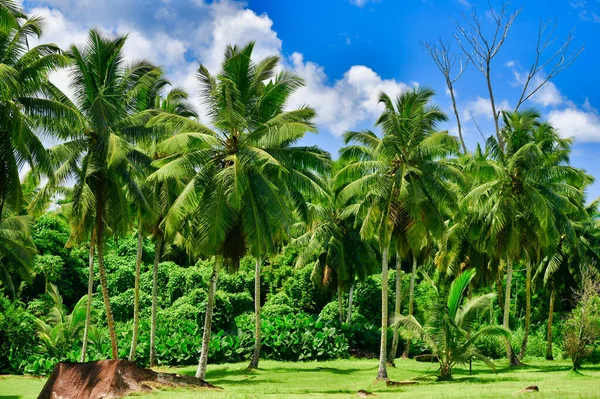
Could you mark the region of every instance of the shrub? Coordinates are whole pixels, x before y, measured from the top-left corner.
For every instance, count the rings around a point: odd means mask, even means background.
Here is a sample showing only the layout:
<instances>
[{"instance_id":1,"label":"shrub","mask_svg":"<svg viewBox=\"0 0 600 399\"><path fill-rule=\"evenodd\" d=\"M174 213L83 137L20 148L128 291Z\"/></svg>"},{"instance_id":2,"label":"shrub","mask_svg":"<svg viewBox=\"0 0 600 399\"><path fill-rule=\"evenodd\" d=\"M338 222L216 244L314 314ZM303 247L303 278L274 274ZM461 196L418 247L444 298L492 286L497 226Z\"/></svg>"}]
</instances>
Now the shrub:
<instances>
[{"instance_id":1,"label":"shrub","mask_svg":"<svg viewBox=\"0 0 600 399\"><path fill-rule=\"evenodd\" d=\"M573 370L577 371L581 366L585 359L592 355L596 341L600 338L600 282L595 281L589 276L584 276L582 286L582 290L575 296L578 301L577 307L571 313L563 324L563 348L567 357L571 358L573 365Z\"/></svg>"},{"instance_id":2,"label":"shrub","mask_svg":"<svg viewBox=\"0 0 600 399\"><path fill-rule=\"evenodd\" d=\"M39 343L36 333L35 322L35 317L26 311L22 303L16 301L12 302L0 294L0 373L22 373L27 360L35 351Z\"/></svg>"}]
</instances>

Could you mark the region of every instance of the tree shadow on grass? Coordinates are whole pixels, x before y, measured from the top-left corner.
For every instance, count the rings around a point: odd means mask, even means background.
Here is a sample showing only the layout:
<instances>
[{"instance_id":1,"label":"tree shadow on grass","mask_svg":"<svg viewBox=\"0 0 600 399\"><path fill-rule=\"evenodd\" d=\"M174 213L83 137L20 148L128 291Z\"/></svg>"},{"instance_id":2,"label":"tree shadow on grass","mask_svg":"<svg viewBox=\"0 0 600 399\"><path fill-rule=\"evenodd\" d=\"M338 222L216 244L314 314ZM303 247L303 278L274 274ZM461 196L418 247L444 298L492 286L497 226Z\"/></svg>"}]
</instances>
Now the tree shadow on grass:
<instances>
[{"instance_id":1,"label":"tree shadow on grass","mask_svg":"<svg viewBox=\"0 0 600 399\"><path fill-rule=\"evenodd\" d=\"M211 383L218 386L227 385L251 385L268 384L272 384L281 383L281 381L273 379L230 379L225 378L221 379L210 380Z\"/></svg>"},{"instance_id":2,"label":"tree shadow on grass","mask_svg":"<svg viewBox=\"0 0 600 399\"><path fill-rule=\"evenodd\" d=\"M6 396L4 395L0 395L0 399L18 399L22 398L22 396L10 395Z\"/></svg>"},{"instance_id":3,"label":"tree shadow on grass","mask_svg":"<svg viewBox=\"0 0 600 399\"><path fill-rule=\"evenodd\" d=\"M245 368L237 369L232 369L228 367L225 367L220 369L212 370L207 371L205 380L217 379L229 376L246 375L252 375L252 371ZM195 376L195 370L181 370L179 374L191 376Z\"/></svg>"}]
</instances>

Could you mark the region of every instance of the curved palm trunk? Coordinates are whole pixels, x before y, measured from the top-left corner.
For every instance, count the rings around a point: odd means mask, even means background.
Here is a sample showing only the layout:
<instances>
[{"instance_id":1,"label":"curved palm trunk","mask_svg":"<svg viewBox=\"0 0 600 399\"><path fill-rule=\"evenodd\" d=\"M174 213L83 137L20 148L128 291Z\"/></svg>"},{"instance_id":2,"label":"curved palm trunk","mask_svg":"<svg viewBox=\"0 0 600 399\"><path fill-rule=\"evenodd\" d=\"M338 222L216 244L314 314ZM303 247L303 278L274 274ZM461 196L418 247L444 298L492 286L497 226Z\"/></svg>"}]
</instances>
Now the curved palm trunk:
<instances>
[{"instance_id":1,"label":"curved palm trunk","mask_svg":"<svg viewBox=\"0 0 600 399\"><path fill-rule=\"evenodd\" d=\"M205 317L201 351L199 362L195 376L197 378L205 380L206 374L209 346L211 334L212 316L213 315L214 299L217 285L219 265L219 260L215 255L215 259L209 287Z\"/></svg>"},{"instance_id":2,"label":"curved palm trunk","mask_svg":"<svg viewBox=\"0 0 600 399\"><path fill-rule=\"evenodd\" d=\"M93 282L94 272L93 268L94 254L94 244L95 240L94 231L92 231L90 240L89 259L88 287L86 309L86 316L84 328L83 341L80 362L85 362L87 351L89 328L91 320L91 309L93 290Z\"/></svg>"},{"instance_id":3,"label":"curved palm trunk","mask_svg":"<svg viewBox=\"0 0 600 399\"><path fill-rule=\"evenodd\" d=\"M388 380L386 360L387 362L387 347L388 313L388 258L389 248L387 247L383 249L382 258L382 271L381 275L382 281L382 305L381 328L380 353L377 380Z\"/></svg>"},{"instance_id":4,"label":"curved palm trunk","mask_svg":"<svg viewBox=\"0 0 600 399\"><path fill-rule=\"evenodd\" d=\"M104 210L103 196L101 190L97 193L96 216L96 233L97 253L100 279L102 295L106 310L107 323L109 331L112 353L112 357L114 360L118 359L118 346L112 310L110 303L110 299L108 291L106 272L104 261L103 237L104 231L104 220L103 216Z\"/></svg>"},{"instance_id":5,"label":"curved palm trunk","mask_svg":"<svg viewBox=\"0 0 600 399\"><path fill-rule=\"evenodd\" d=\"M348 304L348 308L347 312L346 323L351 323L352 319L353 296L354 289L354 285L353 283L350 287L349 291Z\"/></svg>"},{"instance_id":6,"label":"curved palm trunk","mask_svg":"<svg viewBox=\"0 0 600 399\"><path fill-rule=\"evenodd\" d=\"M132 338L131 349L128 357L129 361L134 361L138 339L139 325L139 308L140 286L141 267L143 251L143 243L142 222L140 217L138 232L138 237L136 258L134 292L134 314Z\"/></svg>"},{"instance_id":7,"label":"curved palm trunk","mask_svg":"<svg viewBox=\"0 0 600 399\"><path fill-rule=\"evenodd\" d=\"M414 308L414 290L416 274L417 264L417 255L413 253L413 263L412 267L410 284L409 299L409 313L408 311L409 316L413 316ZM404 358L409 358L410 347L411 343L409 339L406 340L405 348L404 352L402 356Z\"/></svg>"},{"instance_id":8,"label":"curved palm trunk","mask_svg":"<svg viewBox=\"0 0 600 399\"><path fill-rule=\"evenodd\" d=\"M261 321L260 314L261 308L260 299L260 295L261 283L260 285L261 261L257 256L255 266L255 284L254 291L255 299L254 297L255 307L255 341L253 355L250 363L248 367L249 369L253 369L258 368L259 360L260 356L261 338Z\"/></svg>"},{"instance_id":9,"label":"curved palm trunk","mask_svg":"<svg viewBox=\"0 0 600 399\"><path fill-rule=\"evenodd\" d=\"M528 336L530 331L531 311L531 266L530 262L527 262L526 269L526 307L525 326L524 337L522 343L521 349L519 355L519 359L523 359L525 355L528 341Z\"/></svg>"},{"instance_id":10,"label":"curved palm trunk","mask_svg":"<svg viewBox=\"0 0 600 399\"><path fill-rule=\"evenodd\" d=\"M339 321L341 325L343 322L344 311L343 308L343 296L342 289L339 283L338 284L337 291L338 301L338 305Z\"/></svg>"},{"instance_id":11,"label":"curved palm trunk","mask_svg":"<svg viewBox=\"0 0 600 399\"><path fill-rule=\"evenodd\" d=\"M513 269L511 261L508 261L507 269L507 273L506 290L504 297L505 301L504 306L503 325L505 328L509 328L510 304L510 300L512 279ZM509 339L507 339L506 344L507 356L509 360L512 367L522 365L522 364L517 357L514 352L511 344Z\"/></svg>"},{"instance_id":12,"label":"curved palm trunk","mask_svg":"<svg viewBox=\"0 0 600 399\"><path fill-rule=\"evenodd\" d=\"M402 281L401 276L401 260L399 256L397 256L396 263L396 270L395 293L395 301L394 314L399 315L401 311L401 285ZM389 356L389 361L393 364L397 354L398 343L399 339L399 327L397 323L395 323L394 326L392 344Z\"/></svg>"},{"instance_id":13,"label":"curved palm trunk","mask_svg":"<svg viewBox=\"0 0 600 399\"><path fill-rule=\"evenodd\" d=\"M552 332L553 324L553 318L555 299L555 285L556 284L552 283L552 287L550 295L549 310L548 320L547 345L546 360L553 360L553 353L552 349L553 345L553 336Z\"/></svg>"},{"instance_id":14,"label":"curved palm trunk","mask_svg":"<svg viewBox=\"0 0 600 399\"><path fill-rule=\"evenodd\" d=\"M151 318L150 347L150 366L152 367L156 365L156 336L157 314L158 279L158 267L161 257L163 238L162 232L158 231L155 246L155 256L153 264L153 282L152 295Z\"/></svg>"}]
</instances>

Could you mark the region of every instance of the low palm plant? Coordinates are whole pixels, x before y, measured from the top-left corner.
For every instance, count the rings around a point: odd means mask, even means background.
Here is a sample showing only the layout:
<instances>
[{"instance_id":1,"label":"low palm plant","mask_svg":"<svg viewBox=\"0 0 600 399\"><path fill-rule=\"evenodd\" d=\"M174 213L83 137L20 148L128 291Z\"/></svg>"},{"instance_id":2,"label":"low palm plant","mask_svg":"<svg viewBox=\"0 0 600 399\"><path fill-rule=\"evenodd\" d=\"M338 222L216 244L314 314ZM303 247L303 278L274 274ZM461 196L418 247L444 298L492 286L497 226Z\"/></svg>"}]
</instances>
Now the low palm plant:
<instances>
[{"instance_id":1,"label":"low palm plant","mask_svg":"<svg viewBox=\"0 0 600 399\"><path fill-rule=\"evenodd\" d=\"M54 304L49 313L45 318L37 319L38 335L42 344L50 354L58 355L63 354L70 350L74 343L79 341L81 333L83 332L86 318L86 308L87 296L82 297L75 305L71 313L67 313L63 305L62 298L56 286L50 283L47 288Z\"/></svg>"},{"instance_id":2,"label":"low palm plant","mask_svg":"<svg viewBox=\"0 0 600 399\"><path fill-rule=\"evenodd\" d=\"M490 306L496 294L492 293L474 297L463 303L464 295L471 280L475 277L476 271L472 269L458 275L447 290L441 290L432 282L438 297L436 305L429 310L427 323L423 326L412 316L396 315L396 322L403 326L409 332L417 333L426 342L433 354L437 356L440 366L439 380L446 381L451 380L453 367L457 364L464 364L473 359L480 360L494 370L494 364L480 352L475 343L480 337L493 336L510 337L510 331L502 326L488 325L472 333L474 326L478 319L478 314Z\"/></svg>"}]
</instances>

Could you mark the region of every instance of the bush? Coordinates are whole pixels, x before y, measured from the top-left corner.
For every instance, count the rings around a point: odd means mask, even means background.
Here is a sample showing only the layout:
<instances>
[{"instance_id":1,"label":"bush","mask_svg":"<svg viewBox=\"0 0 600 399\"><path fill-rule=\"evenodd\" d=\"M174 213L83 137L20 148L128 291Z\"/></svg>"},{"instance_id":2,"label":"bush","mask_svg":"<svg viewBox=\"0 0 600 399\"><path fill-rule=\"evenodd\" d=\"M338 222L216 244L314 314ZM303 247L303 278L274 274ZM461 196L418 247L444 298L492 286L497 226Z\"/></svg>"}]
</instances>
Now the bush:
<instances>
[{"instance_id":1,"label":"bush","mask_svg":"<svg viewBox=\"0 0 600 399\"><path fill-rule=\"evenodd\" d=\"M563 328L563 347L566 357L571 358L574 370L578 370L581 366L584 360L592 355L596 342L600 337L600 283L590 282L584 282L584 289L578 296L578 305L572 312L564 323Z\"/></svg>"},{"instance_id":2,"label":"bush","mask_svg":"<svg viewBox=\"0 0 600 399\"><path fill-rule=\"evenodd\" d=\"M263 318L261 323L263 332L261 353L265 358L289 361L314 360L322 360L346 357L348 353L348 341L341 331L330 323L316 321L315 317L302 313L283 317ZM237 326L243 330L248 331L248 326Z\"/></svg>"},{"instance_id":3,"label":"bush","mask_svg":"<svg viewBox=\"0 0 600 399\"><path fill-rule=\"evenodd\" d=\"M35 321L35 317L26 311L23 304L16 301L11 303L8 299L0 295L0 373L22 373L29 357L34 354L39 342L36 334Z\"/></svg>"}]
</instances>

